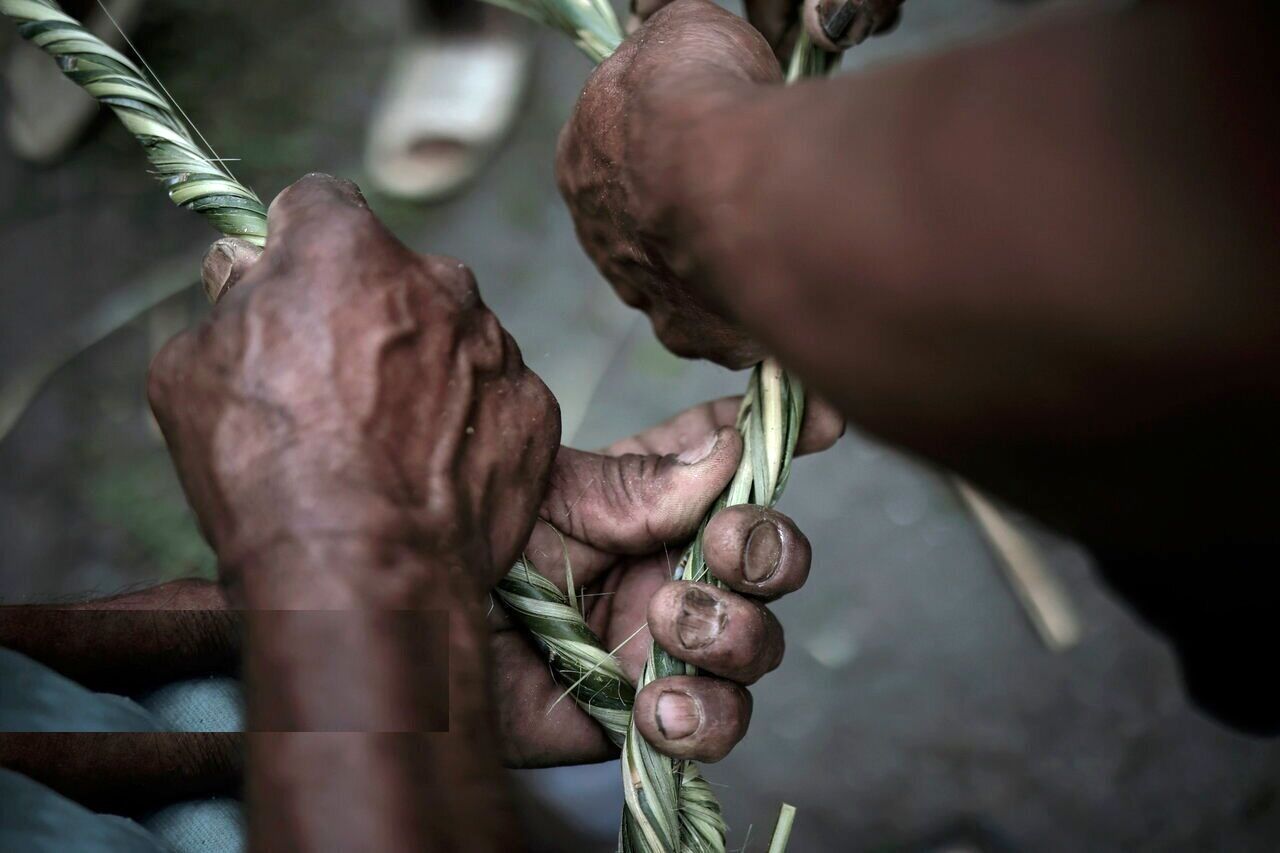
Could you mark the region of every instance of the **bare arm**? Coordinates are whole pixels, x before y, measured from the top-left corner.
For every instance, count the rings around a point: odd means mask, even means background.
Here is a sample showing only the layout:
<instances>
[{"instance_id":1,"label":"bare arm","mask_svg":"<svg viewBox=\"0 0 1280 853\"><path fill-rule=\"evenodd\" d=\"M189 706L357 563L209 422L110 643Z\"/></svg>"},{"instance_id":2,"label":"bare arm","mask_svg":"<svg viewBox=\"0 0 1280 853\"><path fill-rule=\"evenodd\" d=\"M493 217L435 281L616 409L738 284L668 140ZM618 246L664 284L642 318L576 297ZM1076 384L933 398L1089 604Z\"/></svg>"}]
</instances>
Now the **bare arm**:
<instances>
[{"instance_id":1,"label":"bare arm","mask_svg":"<svg viewBox=\"0 0 1280 853\"><path fill-rule=\"evenodd\" d=\"M29 605L0 607L0 647L17 651L92 689L114 693L142 690L179 679L234 671L239 666L240 624L238 613L227 609L223 592L215 583L199 580L184 580L80 604L61 606ZM0 734L0 766L20 772L93 809L129 815L181 799L238 792L243 761L243 736L219 733L9 732Z\"/></svg>"},{"instance_id":2,"label":"bare arm","mask_svg":"<svg viewBox=\"0 0 1280 853\"><path fill-rule=\"evenodd\" d=\"M228 610L222 589L213 582L192 579L168 583L143 590L72 605L29 605L0 607L0 646L20 652L88 687L109 692L126 692L155 686L178 679L234 671L239 665L240 621L237 612Z\"/></svg>"},{"instance_id":3,"label":"bare arm","mask_svg":"<svg viewBox=\"0 0 1280 853\"><path fill-rule=\"evenodd\" d=\"M260 849L520 850L508 788L500 775L500 753L488 691L487 629L478 591L465 582L465 567L439 562L407 547L370 540L346 539L316 543L289 542L250 559L236 571L245 578L246 654L250 730L247 786L251 837ZM343 568L324 581L303 580L320 565Z\"/></svg>"},{"instance_id":4,"label":"bare arm","mask_svg":"<svg viewBox=\"0 0 1280 853\"><path fill-rule=\"evenodd\" d=\"M1127 14L1062 20L1033 31L873 73L781 89L765 46L730 16L687 0L662 12L592 79L561 142L560 177L587 247L626 299L650 312L660 337L676 351L742 365L772 350L867 430L947 465L1091 541L1142 549L1182 546L1186 539L1253 541L1274 537L1265 505L1247 494L1254 466L1274 462L1280 358L1276 175L1276 109L1267 99L1265 14L1243 4L1207 26L1200 3L1149 3ZM613 195L589 163L611 162Z\"/></svg>"},{"instance_id":5,"label":"bare arm","mask_svg":"<svg viewBox=\"0 0 1280 853\"><path fill-rule=\"evenodd\" d=\"M282 192L269 211L271 237L264 253L205 322L173 339L151 365L150 397L189 501L216 555L229 603L244 611L250 737L246 776L251 841L258 849L519 850L489 699L485 594L517 556L533 525L558 441L559 423L554 401L479 297L469 271L454 259L415 255L378 223L352 184L312 175Z\"/></svg>"}]
</instances>

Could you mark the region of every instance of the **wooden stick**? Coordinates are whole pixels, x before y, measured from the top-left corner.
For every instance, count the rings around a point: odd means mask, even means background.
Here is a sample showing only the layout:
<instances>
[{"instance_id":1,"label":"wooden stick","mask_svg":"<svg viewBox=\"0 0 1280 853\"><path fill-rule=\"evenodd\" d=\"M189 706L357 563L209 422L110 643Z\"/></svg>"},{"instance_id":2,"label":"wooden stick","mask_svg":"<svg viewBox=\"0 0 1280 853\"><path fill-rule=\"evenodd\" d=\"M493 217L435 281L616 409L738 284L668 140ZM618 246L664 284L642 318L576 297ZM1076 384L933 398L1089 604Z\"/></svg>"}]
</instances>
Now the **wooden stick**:
<instances>
[{"instance_id":1,"label":"wooden stick","mask_svg":"<svg viewBox=\"0 0 1280 853\"><path fill-rule=\"evenodd\" d=\"M1081 636L1081 623L1070 596L1052 572L1035 544L1012 524L987 498L962 479L954 477L952 482L984 534L1025 612L1045 645L1052 651L1061 652L1077 644Z\"/></svg>"}]
</instances>

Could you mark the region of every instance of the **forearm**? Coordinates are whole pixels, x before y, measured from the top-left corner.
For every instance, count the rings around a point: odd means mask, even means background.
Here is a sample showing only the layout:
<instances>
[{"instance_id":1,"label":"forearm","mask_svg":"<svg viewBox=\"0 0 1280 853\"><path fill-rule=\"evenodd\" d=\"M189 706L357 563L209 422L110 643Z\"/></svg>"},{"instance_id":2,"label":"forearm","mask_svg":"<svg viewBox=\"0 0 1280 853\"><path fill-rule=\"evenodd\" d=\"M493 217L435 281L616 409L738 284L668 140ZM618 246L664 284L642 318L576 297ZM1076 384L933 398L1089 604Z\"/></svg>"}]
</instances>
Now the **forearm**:
<instances>
[{"instance_id":1,"label":"forearm","mask_svg":"<svg viewBox=\"0 0 1280 853\"><path fill-rule=\"evenodd\" d=\"M23 733L0 734L0 766L30 777L89 808L117 814L138 814L178 800L232 794L239 790L243 760L243 738L241 734L168 732L164 733Z\"/></svg>"},{"instance_id":2,"label":"forearm","mask_svg":"<svg viewBox=\"0 0 1280 853\"><path fill-rule=\"evenodd\" d=\"M1261 23L1224 16L1209 28L1195 3L1152 4L1124 15L1075 20L875 73L782 89L765 89L692 125L672 154L688 158L672 209L684 273L864 428L971 475L1055 521L1091 534L1131 512L1132 495L1112 496L1114 483L1146 479L1157 496L1172 475L1169 458L1187 455L1193 434L1265 450L1280 360L1277 317L1274 181L1261 170L1275 144L1274 107L1265 102ZM1095 493L1055 503L1052 483L1087 467L1092 473L1113 457L1117 468ZM1222 484L1201 454L1180 461L1181 495ZM1258 533L1264 523L1255 506L1238 521ZM1150 440L1133 456L1135 432Z\"/></svg>"},{"instance_id":3,"label":"forearm","mask_svg":"<svg viewBox=\"0 0 1280 853\"><path fill-rule=\"evenodd\" d=\"M343 539L279 544L233 570L232 600L244 600L247 628L245 665L251 731L247 784L252 839L260 849L518 850L490 718L486 679L486 636L481 593L467 580L462 568L390 542Z\"/></svg>"},{"instance_id":4,"label":"forearm","mask_svg":"<svg viewBox=\"0 0 1280 853\"><path fill-rule=\"evenodd\" d=\"M171 582L135 592L71 605L28 605L0 607L0 645L33 658L88 687L116 692L157 685L178 679L231 671L239 664L239 615L228 610L222 591L215 583L195 579Z\"/></svg>"}]
</instances>

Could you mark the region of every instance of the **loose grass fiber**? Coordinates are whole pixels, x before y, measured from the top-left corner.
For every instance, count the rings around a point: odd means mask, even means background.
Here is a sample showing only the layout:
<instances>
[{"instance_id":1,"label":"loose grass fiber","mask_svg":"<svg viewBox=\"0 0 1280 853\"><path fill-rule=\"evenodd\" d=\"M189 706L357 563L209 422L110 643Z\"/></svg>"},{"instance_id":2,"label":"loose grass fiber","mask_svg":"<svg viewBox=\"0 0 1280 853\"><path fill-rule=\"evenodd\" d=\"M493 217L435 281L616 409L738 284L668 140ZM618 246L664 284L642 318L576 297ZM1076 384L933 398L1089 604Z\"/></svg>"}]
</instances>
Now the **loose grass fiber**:
<instances>
[{"instance_id":1,"label":"loose grass fiber","mask_svg":"<svg viewBox=\"0 0 1280 853\"><path fill-rule=\"evenodd\" d=\"M64 74L111 110L142 145L147 156L174 203L203 215L221 233L264 246L267 230L265 209L258 197L234 178L208 146L197 142L188 122L158 82L152 82L133 61L100 40L51 0L0 0L0 13L17 20L20 35L55 58Z\"/></svg>"}]
</instances>

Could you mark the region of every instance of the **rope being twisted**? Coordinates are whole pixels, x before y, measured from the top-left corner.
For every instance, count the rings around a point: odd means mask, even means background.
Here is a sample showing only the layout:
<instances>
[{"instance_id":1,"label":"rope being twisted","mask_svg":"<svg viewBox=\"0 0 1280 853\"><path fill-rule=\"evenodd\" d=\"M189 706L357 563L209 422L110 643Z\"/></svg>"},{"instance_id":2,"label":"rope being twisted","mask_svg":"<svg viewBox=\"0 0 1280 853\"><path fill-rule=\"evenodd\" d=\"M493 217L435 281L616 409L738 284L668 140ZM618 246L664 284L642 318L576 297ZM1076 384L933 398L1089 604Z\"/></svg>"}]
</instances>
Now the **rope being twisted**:
<instances>
[{"instance_id":1,"label":"rope being twisted","mask_svg":"<svg viewBox=\"0 0 1280 853\"><path fill-rule=\"evenodd\" d=\"M141 144L173 203L201 214L221 233L264 246L267 231L266 210L257 196L233 177L223 164L199 145L180 112L157 84L153 85L134 62L95 36L51 0L0 0L0 13L17 20L20 35L55 58L64 74L113 111Z\"/></svg>"},{"instance_id":2,"label":"rope being twisted","mask_svg":"<svg viewBox=\"0 0 1280 853\"><path fill-rule=\"evenodd\" d=\"M625 853L725 853L725 824L716 798L693 762L669 759L656 751L639 735L631 718L635 692L618 663L589 628L570 591L568 596L521 560L499 584L495 592L546 652L553 669L576 703L595 719L621 749L626 808L618 842ZM153 84L133 62L89 32L51 0L0 0L0 13L19 21L19 34L57 59L63 73L108 107L138 139L174 203L202 214L219 232L263 246L267 234L266 211L259 199L197 142L182 115L158 83ZM713 506L674 574L679 579L716 583L703 558L702 537L708 520L723 507L744 503L772 505L784 490L803 416L804 396L800 385L771 360L754 370L738 419L745 452L734 480ZM606 0L487 0L565 31L591 59L601 62L623 41L624 33ZM793 55L787 79L826 73L834 59L816 48L802 35ZM638 687L670 675L696 674L696 670L652 645ZM792 811L786 806L770 850L784 850Z\"/></svg>"},{"instance_id":3,"label":"rope being twisted","mask_svg":"<svg viewBox=\"0 0 1280 853\"><path fill-rule=\"evenodd\" d=\"M671 759L658 752L639 734L630 713L635 691L662 677L697 674L696 668L674 658L653 643L635 690L625 680L615 660L598 658L603 648L572 601L547 580L527 570L510 572L497 588L498 595L537 639L555 635L556 645L543 642L556 673L576 702L620 743L625 808L618 846L623 853L725 853L726 828L718 800L693 761ZM722 585L709 572L703 553L703 534L710 519L724 507L746 503L773 506L785 488L804 413L804 392L798 381L770 359L754 369L736 423L744 442L743 458L732 482L704 518L697 535L678 563L674 578ZM486 0L566 32L589 57L601 63L625 37L610 6L602 0ZM787 82L828 73L839 59L815 47L802 32L788 67ZM793 809L784 806L770 851L785 850ZM625 730L618 728L625 715Z\"/></svg>"},{"instance_id":4,"label":"rope being twisted","mask_svg":"<svg viewBox=\"0 0 1280 853\"><path fill-rule=\"evenodd\" d=\"M637 686L633 689L613 656L605 651L572 599L544 577L521 562L500 583L495 592L546 651L556 675L580 707L596 720L622 749L621 761L626 808L620 833L619 848L628 853L724 853L725 825L716 797L694 762L670 759L655 750L637 731L631 713L636 689L667 676L696 674L697 670L652 645ZM724 507L747 503L773 506L785 488L804 413L803 390L775 362L769 361L754 369L736 424L744 439L744 454L733 480L706 515L692 544L683 554L673 575L679 579L720 584L710 575L703 553L703 534L710 519Z\"/></svg>"}]
</instances>

